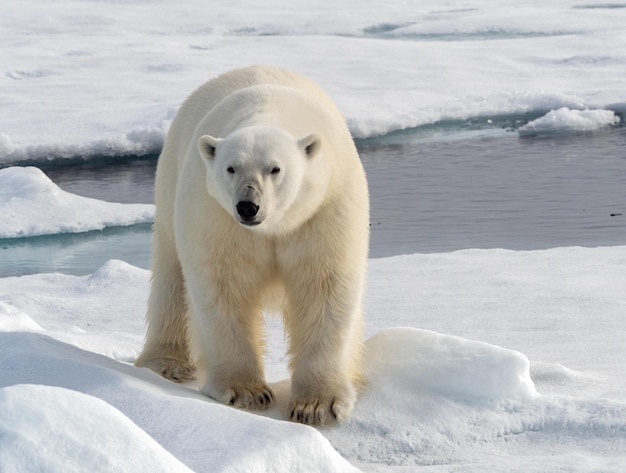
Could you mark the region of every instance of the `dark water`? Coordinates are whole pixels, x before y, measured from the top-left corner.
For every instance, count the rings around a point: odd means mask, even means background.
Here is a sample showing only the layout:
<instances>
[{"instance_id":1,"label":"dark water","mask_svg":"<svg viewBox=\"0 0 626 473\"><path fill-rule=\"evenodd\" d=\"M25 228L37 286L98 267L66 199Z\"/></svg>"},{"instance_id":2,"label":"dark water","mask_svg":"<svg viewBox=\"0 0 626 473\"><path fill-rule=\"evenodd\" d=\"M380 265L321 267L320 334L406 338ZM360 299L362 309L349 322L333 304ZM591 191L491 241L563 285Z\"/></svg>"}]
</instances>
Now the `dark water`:
<instances>
[{"instance_id":1,"label":"dark water","mask_svg":"<svg viewBox=\"0 0 626 473\"><path fill-rule=\"evenodd\" d=\"M368 177L371 197L371 257L420 252L444 252L467 248L542 249L561 246L597 246L626 244L626 128L621 127L589 135L520 139L516 133L441 141L410 141L387 144L370 140L358 144ZM15 240L0 240L0 276L56 271L77 274L91 273L109 259L118 258L147 269L150 258L150 225L127 227L77 235L64 235ZM47 174L63 189L77 194L109 201L132 203L152 203L156 158L123 163L98 165L94 163L46 169Z\"/></svg>"},{"instance_id":2,"label":"dark water","mask_svg":"<svg viewBox=\"0 0 626 473\"><path fill-rule=\"evenodd\" d=\"M372 208L372 256L382 256L400 253L437 252L468 248L542 249L560 246L594 246L626 244L626 135L623 129L611 132L582 137L530 139L519 139L516 134L504 137L386 147L363 153L370 185Z\"/></svg>"}]
</instances>

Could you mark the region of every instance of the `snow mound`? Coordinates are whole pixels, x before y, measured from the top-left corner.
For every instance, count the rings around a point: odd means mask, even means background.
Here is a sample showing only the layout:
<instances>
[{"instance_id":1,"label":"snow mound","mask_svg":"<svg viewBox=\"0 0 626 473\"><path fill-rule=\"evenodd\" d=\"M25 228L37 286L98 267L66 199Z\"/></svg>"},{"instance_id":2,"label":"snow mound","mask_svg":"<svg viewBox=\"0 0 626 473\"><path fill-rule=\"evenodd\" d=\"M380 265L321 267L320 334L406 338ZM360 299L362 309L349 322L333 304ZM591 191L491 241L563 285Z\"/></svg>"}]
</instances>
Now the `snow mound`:
<instances>
[{"instance_id":1,"label":"snow mound","mask_svg":"<svg viewBox=\"0 0 626 473\"><path fill-rule=\"evenodd\" d=\"M62 471L89 471L94 473L118 471L149 472L192 472L183 464L119 411L98 398L63 388L33 385L16 385L0 389L0 410L3 420L0 424L0 471L52 471L63 464Z\"/></svg>"},{"instance_id":2,"label":"snow mound","mask_svg":"<svg viewBox=\"0 0 626 473\"><path fill-rule=\"evenodd\" d=\"M0 233L0 238L17 238L64 233L77 233L102 229L115 226L126 226L141 223L153 222L154 217L154 206L147 204L129 204L111 203L75 195L62 190L56 185L37 167L10 167L0 170Z\"/></svg>"},{"instance_id":3,"label":"snow mound","mask_svg":"<svg viewBox=\"0 0 626 473\"><path fill-rule=\"evenodd\" d=\"M456 398L493 400L510 399L529 399L538 395L530 375L530 363L526 356L520 353L485 343L413 328L390 328L382 331L368 340L366 344L366 361L369 377L377 383L389 385L394 384L396 390L404 390L408 396L412 393L427 392L452 396Z\"/></svg>"},{"instance_id":4,"label":"snow mound","mask_svg":"<svg viewBox=\"0 0 626 473\"><path fill-rule=\"evenodd\" d=\"M431 466L437 471L436 466L457 464L482 466L479 470L459 468L445 471L509 471L497 463L489 464L489 452L495 449L501 454L514 456L525 455L530 447L544 455L555 455L555 445L585 445L584 450L578 451L582 459L592 451L606 451L609 457L600 469L604 471L620 471L606 466L620 460L613 452L623 444L623 434L626 428L626 404L602 399L591 400L560 396L538 394L530 377L528 360L524 354L488 344L412 328L393 328L381 331L366 342L366 363L369 379L352 416L344 425L324 433L340 453L357 464L395 466L411 471ZM568 471L587 471L578 468L577 460L565 450L552 461ZM558 372L572 379L576 376L572 370L544 367L543 372ZM548 471L543 468L527 468L531 471Z\"/></svg>"},{"instance_id":5,"label":"snow mound","mask_svg":"<svg viewBox=\"0 0 626 473\"><path fill-rule=\"evenodd\" d=\"M7 303L0 301L0 331L19 331L23 330L30 331L36 331L43 330L41 326L38 324L30 317L19 309Z\"/></svg>"},{"instance_id":6,"label":"snow mound","mask_svg":"<svg viewBox=\"0 0 626 473\"><path fill-rule=\"evenodd\" d=\"M522 136L551 135L558 134L582 132L591 132L619 124L621 119L613 111L597 109L573 110L566 107L563 107L557 110L552 110L545 115L519 128L518 133Z\"/></svg>"},{"instance_id":7,"label":"snow mound","mask_svg":"<svg viewBox=\"0 0 626 473\"><path fill-rule=\"evenodd\" d=\"M141 289L145 288L145 281L148 271L134 266L123 261L114 259L107 262L92 274L83 279L86 287L103 292L112 291L116 292L122 290L130 285L136 289L138 284L141 284Z\"/></svg>"},{"instance_id":8,"label":"snow mound","mask_svg":"<svg viewBox=\"0 0 626 473\"><path fill-rule=\"evenodd\" d=\"M145 304L149 289L149 271L139 268L118 260L111 260L89 276L73 276L56 273L4 278L0 287L0 330L40 331L43 326L48 335L81 348L122 361L133 361L143 341Z\"/></svg>"}]
</instances>

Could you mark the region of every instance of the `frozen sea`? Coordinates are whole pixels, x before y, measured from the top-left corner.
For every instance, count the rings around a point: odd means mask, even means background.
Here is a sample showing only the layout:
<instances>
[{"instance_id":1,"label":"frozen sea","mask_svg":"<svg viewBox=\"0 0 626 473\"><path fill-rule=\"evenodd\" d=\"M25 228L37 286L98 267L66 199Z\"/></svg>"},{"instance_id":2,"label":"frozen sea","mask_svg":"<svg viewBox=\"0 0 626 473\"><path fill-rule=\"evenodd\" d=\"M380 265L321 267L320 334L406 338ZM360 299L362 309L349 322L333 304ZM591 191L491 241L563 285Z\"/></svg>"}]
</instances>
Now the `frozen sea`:
<instances>
[{"instance_id":1,"label":"frozen sea","mask_svg":"<svg viewBox=\"0 0 626 473\"><path fill-rule=\"evenodd\" d=\"M398 0L388 2L234 1L217 5L200 1L10 0L3 3L0 16L0 276L0 472L58 471L335 472L623 472L626 468L626 120L626 3L566 0L517 2ZM165 134L180 103L197 85L221 72L256 62L286 67L310 76L330 93L346 117L368 175L372 207L365 338L369 382L348 422L322 430L284 422L289 388L283 333L278 319L268 318L266 374L277 395L277 407L255 414L224 407L198 394L194 384L175 385L131 365L142 345L149 270L154 168Z\"/></svg>"}]
</instances>

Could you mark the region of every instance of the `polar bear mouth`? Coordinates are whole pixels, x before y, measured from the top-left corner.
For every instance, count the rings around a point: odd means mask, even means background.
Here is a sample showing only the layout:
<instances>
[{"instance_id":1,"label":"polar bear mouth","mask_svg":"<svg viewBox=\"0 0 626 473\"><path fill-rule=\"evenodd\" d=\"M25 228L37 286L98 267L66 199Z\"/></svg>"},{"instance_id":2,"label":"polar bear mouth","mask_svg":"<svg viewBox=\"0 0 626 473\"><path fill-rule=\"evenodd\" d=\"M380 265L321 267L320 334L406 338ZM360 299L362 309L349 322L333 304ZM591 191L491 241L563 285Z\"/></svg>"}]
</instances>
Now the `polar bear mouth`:
<instances>
[{"instance_id":1,"label":"polar bear mouth","mask_svg":"<svg viewBox=\"0 0 626 473\"><path fill-rule=\"evenodd\" d=\"M256 226L261 224L263 222L259 221L247 221L239 220L240 223L245 226Z\"/></svg>"}]
</instances>

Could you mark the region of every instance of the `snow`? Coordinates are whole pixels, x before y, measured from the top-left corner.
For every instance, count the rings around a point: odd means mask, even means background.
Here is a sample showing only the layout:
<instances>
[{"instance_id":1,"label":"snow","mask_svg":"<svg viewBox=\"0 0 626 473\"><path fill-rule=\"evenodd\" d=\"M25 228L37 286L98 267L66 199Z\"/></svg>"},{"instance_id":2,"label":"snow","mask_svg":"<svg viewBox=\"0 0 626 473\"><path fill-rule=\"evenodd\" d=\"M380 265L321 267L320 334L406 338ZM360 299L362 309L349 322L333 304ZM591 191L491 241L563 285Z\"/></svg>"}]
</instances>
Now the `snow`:
<instances>
[{"instance_id":1,"label":"snow","mask_svg":"<svg viewBox=\"0 0 626 473\"><path fill-rule=\"evenodd\" d=\"M626 461L626 385L624 362L626 247L588 248L571 247L539 251L473 250L424 255L418 254L370 260L366 302L366 364L369 380L348 422L321 430L284 421L290 383L286 380L285 343L280 322L269 317L267 375L277 395L277 406L266 412L253 413L222 406L201 395L192 384L177 385L130 364L142 346L144 309L150 272L113 260L90 276L44 274L0 279L0 388L0 439L35 431L44 440L40 418L48 419L56 438L47 440L57 446L67 438L85 448L99 433L92 428L97 424L111 436L138 443L156 459L168 458L166 452L194 471L372 471L507 471L621 472ZM19 449L7 448L0 457L0 471L23 458ZM111 461L122 446L97 443L100 461ZM61 461L30 450L34 462L64 471ZM98 470L94 456L82 456L82 468ZM67 456L69 462L77 459L73 449ZM179 464L170 471L183 471Z\"/></svg>"},{"instance_id":2,"label":"snow","mask_svg":"<svg viewBox=\"0 0 626 473\"><path fill-rule=\"evenodd\" d=\"M536 393L535 387L530 377L529 362L525 356L519 353L484 343L412 328L394 328L380 332L367 341L367 353L369 378L374 379L380 387L396 385L396 389L401 389L408 395L423 390L428 390L435 394L453 395L474 399L501 399L514 398L525 399L534 397ZM404 386L398 386L398 380L404 380Z\"/></svg>"},{"instance_id":3,"label":"snow","mask_svg":"<svg viewBox=\"0 0 626 473\"><path fill-rule=\"evenodd\" d=\"M33 167L10 167L0 170L0 213L3 217L0 221L0 238L19 238L61 233L75 233L98 230L113 226L125 226L141 223L152 222L154 218L154 206L147 204L127 204L111 203L79 196L63 191L50 180L40 169Z\"/></svg>"},{"instance_id":4,"label":"snow","mask_svg":"<svg viewBox=\"0 0 626 473\"><path fill-rule=\"evenodd\" d=\"M119 411L100 399L63 388L33 385L16 385L0 389L0 408L3 412L4 422L0 427L0 463L3 471L51 471L50 465L63 465L63 471L84 471L84 458L93 458L89 471L108 473L112 471L155 472L192 472Z\"/></svg>"},{"instance_id":5,"label":"snow","mask_svg":"<svg viewBox=\"0 0 626 473\"><path fill-rule=\"evenodd\" d=\"M610 110L572 110L566 107L557 110L553 110L541 117L526 124L518 129L520 136L532 136L571 133L590 132L597 131L610 126L618 125L621 121L620 117Z\"/></svg>"},{"instance_id":6,"label":"snow","mask_svg":"<svg viewBox=\"0 0 626 473\"><path fill-rule=\"evenodd\" d=\"M601 109L624 112L623 78L626 61L626 10L623 5L567 0L521 2L472 0L457 2L395 0L369 7L356 0L327 3L322 9L317 2L274 0L270 3L247 0L210 6L199 0L179 2L137 2L64 0L57 2L7 0L0 18L0 55L3 59L0 77L0 162L39 161L80 156L94 158L158 152L173 116L183 100L202 82L226 70L258 62L290 68L310 76L324 87L339 104L355 137L361 138L441 122L461 122L479 117L496 128L502 124L498 117L536 117L564 107L574 110Z\"/></svg>"},{"instance_id":7,"label":"snow","mask_svg":"<svg viewBox=\"0 0 626 473\"><path fill-rule=\"evenodd\" d=\"M143 341L144 321L142 315L145 311L146 299L142 296L147 294L149 285L145 270L137 268L121 261L111 260L90 276L82 277L53 273L29 277L3 278L0 287L0 331L42 331L60 341L119 360L129 362L134 359ZM122 316L119 310L136 316Z\"/></svg>"}]
</instances>

